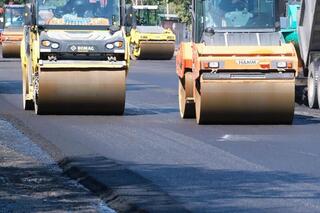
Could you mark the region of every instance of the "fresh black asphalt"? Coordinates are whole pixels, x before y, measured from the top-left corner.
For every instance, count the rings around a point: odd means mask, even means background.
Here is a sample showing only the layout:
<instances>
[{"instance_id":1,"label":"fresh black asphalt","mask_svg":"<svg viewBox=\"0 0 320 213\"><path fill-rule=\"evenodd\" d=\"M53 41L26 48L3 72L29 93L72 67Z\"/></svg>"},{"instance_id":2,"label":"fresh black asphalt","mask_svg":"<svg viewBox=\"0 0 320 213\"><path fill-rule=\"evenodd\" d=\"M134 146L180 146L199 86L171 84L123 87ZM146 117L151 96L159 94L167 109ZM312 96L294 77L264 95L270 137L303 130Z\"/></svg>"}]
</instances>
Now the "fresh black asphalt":
<instances>
[{"instance_id":1,"label":"fresh black asphalt","mask_svg":"<svg viewBox=\"0 0 320 213\"><path fill-rule=\"evenodd\" d=\"M201 212L320 212L320 111L297 105L296 114L293 125L218 125L198 126L194 120L181 120L179 116L177 87L178 83L175 71L175 61L142 61L132 62L127 84L127 100L125 116L99 116L59 115L37 116L31 111L23 111L21 100L21 74L19 61L0 62L0 113L8 119L36 143L38 143L57 160L69 175L79 179L83 184L105 198L113 209L120 211L180 212L184 211Z\"/></svg>"}]
</instances>

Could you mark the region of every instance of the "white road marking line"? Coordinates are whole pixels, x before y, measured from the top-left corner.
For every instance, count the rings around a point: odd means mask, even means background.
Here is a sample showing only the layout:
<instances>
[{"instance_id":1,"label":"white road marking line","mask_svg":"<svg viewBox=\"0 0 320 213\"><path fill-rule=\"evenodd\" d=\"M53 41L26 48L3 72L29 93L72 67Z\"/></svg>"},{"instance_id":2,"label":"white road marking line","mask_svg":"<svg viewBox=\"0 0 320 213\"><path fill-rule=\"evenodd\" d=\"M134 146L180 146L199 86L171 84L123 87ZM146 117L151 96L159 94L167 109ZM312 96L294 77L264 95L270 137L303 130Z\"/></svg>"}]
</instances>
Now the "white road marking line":
<instances>
[{"instance_id":1,"label":"white road marking line","mask_svg":"<svg viewBox=\"0 0 320 213\"><path fill-rule=\"evenodd\" d=\"M245 135L233 135L227 134L218 139L219 142L255 142L259 141L257 139L252 137L253 136Z\"/></svg>"}]
</instances>

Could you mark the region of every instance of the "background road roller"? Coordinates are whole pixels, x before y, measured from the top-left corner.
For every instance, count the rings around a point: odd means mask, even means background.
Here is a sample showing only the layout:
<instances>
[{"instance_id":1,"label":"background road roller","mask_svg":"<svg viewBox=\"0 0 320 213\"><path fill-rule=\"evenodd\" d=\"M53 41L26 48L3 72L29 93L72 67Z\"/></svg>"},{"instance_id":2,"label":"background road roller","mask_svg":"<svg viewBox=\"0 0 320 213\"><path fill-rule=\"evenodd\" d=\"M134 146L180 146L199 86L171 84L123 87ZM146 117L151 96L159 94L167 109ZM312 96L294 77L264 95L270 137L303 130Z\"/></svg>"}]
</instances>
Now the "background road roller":
<instances>
[{"instance_id":1,"label":"background road roller","mask_svg":"<svg viewBox=\"0 0 320 213\"><path fill-rule=\"evenodd\" d=\"M130 34L131 54L131 59L151 59L168 60L172 58L174 54L175 50L175 42L176 38L174 33L169 29L165 29L159 25L159 21L158 12L159 9L157 5L134 5L133 8L133 16L132 24L133 22L133 27Z\"/></svg>"},{"instance_id":2,"label":"background road roller","mask_svg":"<svg viewBox=\"0 0 320 213\"><path fill-rule=\"evenodd\" d=\"M128 70L129 56L129 51L125 36L125 31L123 24L125 14L124 9L125 1L113 0L104 1L80 0L45 0L37 1L33 0L26 8L27 17L21 49L23 88L23 107L27 110L35 108L36 114L44 114L77 113L123 115L125 105L126 75Z\"/></svg>"},{"instance_id":3,"label":"background road roller","mask_svg":"<svg viewBox=\"0 0 320 213\"><path fill-rule=\"evenodd\" d=\"M295 100L295 78L298 74L298 57L293 44L286 44L279 30L280 17L278 8L282 6L281 1L271 0L241 0L237 1L217 0L193 0L192 6L193 26L193 42L181 44L177 57L177 73L179 77L179 97L180 113L182 118L196 118L198 124L208 124L212 123L223 124L247 123L252 124L291 124L294 116Z\"/></svg>"},{"instance_id":4,"label":"background road roller","mask_svg":"<svg viewBox=\"0 0 320 213\"><path fill-rule=\"evenodd\" d=\"M24 15L24 5L5 5L4 9L3 24L3 32L1 33L1 37L0 39L2 43L2 54L3 58L19 58L20 56L20 46L23 35Z\"/></svg>"}]
</instances>

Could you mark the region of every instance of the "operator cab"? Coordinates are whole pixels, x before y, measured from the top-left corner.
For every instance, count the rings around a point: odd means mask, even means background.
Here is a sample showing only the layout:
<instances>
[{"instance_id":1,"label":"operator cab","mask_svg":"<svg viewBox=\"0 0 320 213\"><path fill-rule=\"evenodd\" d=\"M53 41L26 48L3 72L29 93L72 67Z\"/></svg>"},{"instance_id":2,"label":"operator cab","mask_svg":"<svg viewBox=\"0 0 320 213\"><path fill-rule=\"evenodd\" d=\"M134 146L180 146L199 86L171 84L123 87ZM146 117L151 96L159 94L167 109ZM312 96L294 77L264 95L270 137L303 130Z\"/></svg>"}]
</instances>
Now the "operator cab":
<instances>
[{"instance_id":1,"label":"operator cab","mask_svg":"<svg viewBox=\"0 0 320 213\"><path fill-rule=\"evenodd\" d=\"M32 9L28 18L31 25L36 25L38 28L30 28L25 30L37 29L40 40L40 59L69 60L88 60L94 59L98 60L113 59L116 55L118 60L122 60L125 56L125 37L122 26L125 15L121 5L125 4L123 0L39 0L39 1L33 0Z\"/></svg>"},{"instance_id":2,"label":"operator cab","mask_svg":"<svg viewBox=\"0 0 320 213\"><path fill-rule=\"evenodd\" d=\"M109 27L113 25L120 26L120 1L118 0L75 0L63 0L59 1L47 0L37 1L37 25L44 26L51 28L58 28L62 26L65 28L99 28L103 27L104 29Z\"/></svg>"},{"instance_id":3,"label":"operator cab","mask_svg":"<svg viewBox=\"0 0 320 213\"><path fill-rule=\"evenodd\" d=\"M4 28L22 28L24 24L24 6L16 5L5 6L4 21Z\"/></svg>"},{"instance_id":4,"label":"operator cab","mask_svg":"<svg viewBox=\"0 0 320 213\"><path fill-rule=\"evenodd\" d=\"M205 23L206 27L212 27L216 29L236 29L243 28L241 29L250 28L274 28L275 18L274 1L259 1L237 0L213 0L211 1L205 1L205 10L204 10L206 17Z\"/></svg>"},{"instance_id":5,"label":"operator cab","mask_svg":"<svg viewBox=\"0 0 320 213\"><path fill-rule=\"evenodd\" d=\"M195 31L194 38L195 42L201 42L206 37L221 33L249 33L247 34L256 33L273 33L278 31L280 21L278 8L281 1L271 0L195 0L193 5L195 10L194 17L194 23ZM244 45L248 45L249 42L245 42ZM247 39L251 40L250 35Z\"/></svg>"},{"instance_id":6,"label":"operator cab","mask_svg":"<svg viewBox=\"0 0 320 213\"><path fill-rule=\"evenodd\" d=\"M139 26L155 26L159 25L158 10L158 6L156 5L135 5L137 6L133 6L135 17L135 24Z\"/></svg>"}]
</instances>

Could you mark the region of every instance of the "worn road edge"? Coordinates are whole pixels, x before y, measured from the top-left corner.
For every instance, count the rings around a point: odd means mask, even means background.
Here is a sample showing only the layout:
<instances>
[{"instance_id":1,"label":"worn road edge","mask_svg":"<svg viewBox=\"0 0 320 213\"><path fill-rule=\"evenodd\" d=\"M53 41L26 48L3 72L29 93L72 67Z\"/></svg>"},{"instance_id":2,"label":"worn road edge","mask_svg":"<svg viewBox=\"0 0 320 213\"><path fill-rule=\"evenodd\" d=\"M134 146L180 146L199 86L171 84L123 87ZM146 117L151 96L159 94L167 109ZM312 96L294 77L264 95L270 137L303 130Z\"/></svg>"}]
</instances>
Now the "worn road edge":
<instances>
[{"instance_id":1,"label":"worn road edge","mask_svg":"<svg viewBox=\"0 0 320 213\"><path fill-rule=\"evenodd\" d=\"M107 205L118 212L161 212L166 213L175 212L191 212L184 207L170 196L164 192L157 186L148 180L121 165L118 164L113 161L101 156L65 157L61 151L51 142L40 135L34 132L24 124L24 122L14 116L6 114L2 114L0 115L13 125L17 129L25 135L32 141L38 145L43 149L55 160L66 175L76 180L107 203Z\"/></svg>"},{"instance_id":2,"label":"worn road edge","mask_svg":"<svg viewBox=\"0 0 320 213\"><path fill-rule=\"evenodd\" d=\"M85 186L105 200L110 207L120 212L190 212L179 204L159 188L146 179L120 165L115 163L111 160L109 160L104 157L93 157L87 156L85 157L78 157L66 158L60 162L60 165L66 174L74 179L77 179L81 184Z\"/></svg>"}]
</instances>

